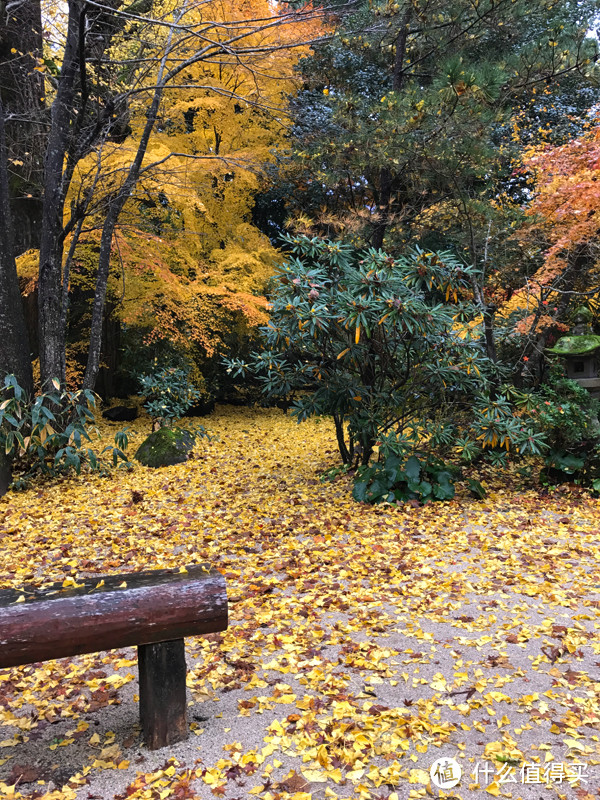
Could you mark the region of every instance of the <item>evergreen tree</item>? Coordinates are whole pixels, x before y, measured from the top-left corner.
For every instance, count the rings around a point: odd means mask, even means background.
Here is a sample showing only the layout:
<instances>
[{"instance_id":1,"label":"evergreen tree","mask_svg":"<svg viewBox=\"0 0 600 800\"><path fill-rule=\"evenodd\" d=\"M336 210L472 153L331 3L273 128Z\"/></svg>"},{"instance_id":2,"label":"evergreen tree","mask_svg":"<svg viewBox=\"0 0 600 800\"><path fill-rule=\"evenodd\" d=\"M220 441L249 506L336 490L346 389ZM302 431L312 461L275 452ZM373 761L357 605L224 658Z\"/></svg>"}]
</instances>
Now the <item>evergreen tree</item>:
<instances>
[{"instance_id":1,"label":"evergreen tree","mask_svg":"<svg viewBox=\"0 0 600 800\"><path fill-rule=\"evenodd\" d=\"M452 247L472 266L472 293L482 317L488 358L496 362L493 319L497 306L495 279L490 266L506 256L507 234L518 210L499 199L509 191L515 155L538 121L538 128L548 128L549 110L557 97L564 104L567 87L580 106L596 83L596 41L586 35L599 1L563 2L553 0L382 0L359 3L353 15L340 16L337 34L300 63L304 89L293 103L296 141L295 178L299 188L294 197L297 226L303 232L340 236L358 246L367 244L396 254L412 242L432 249Z\"/></svg>"},{"instance_id":2,"label":"evergreen tree","mask_svg":"<svg viewBox=\"0 0 600 800\"><path fill-rule=\"evenodd\" d=\"M480 231L475 231L466 208L474 199L489 201L511 172L511 148L521 145L513 124L518 120L521 131L552 125L554 105L572 115L592 99L595 75L596 41L585 36L599 0L586 0L582 3L520 0L406 0L391 2L362 2L353 15L341 17L337 36L318 47L300 66L305 88L293 103L300 191L296 195L296 210L318 223L327 235L338 229L359 241L393 250L419 233L423 210L450 201L463 226L470 258L476 265L480 258ZM570 111L565 93L569 89Z\"/></svg>"}]
</instances>

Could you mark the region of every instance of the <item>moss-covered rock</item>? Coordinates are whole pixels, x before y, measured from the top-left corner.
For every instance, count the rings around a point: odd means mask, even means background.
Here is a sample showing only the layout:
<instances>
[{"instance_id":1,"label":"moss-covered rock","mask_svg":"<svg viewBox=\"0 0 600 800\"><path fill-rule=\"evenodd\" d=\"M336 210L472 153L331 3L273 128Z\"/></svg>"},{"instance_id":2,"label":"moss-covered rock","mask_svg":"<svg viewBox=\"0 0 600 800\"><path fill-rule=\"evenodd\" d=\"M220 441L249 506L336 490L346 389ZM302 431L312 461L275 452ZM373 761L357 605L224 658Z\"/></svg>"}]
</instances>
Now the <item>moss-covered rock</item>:
<instances>
[{"instance_id":1,"label":"moss-covered rock","mask_svg":"<svg viewBox=\"0 0 600 800\"><path fill-rule=\"evenodd\" d=\"M195 437L190 431L178 428L172 428L162 427L148 436L137 450L134 457L142 464L154 468L173 465L185 462L188 458L194 444Z\"/></svg>"},{"instance_id":2,"label":"moss-covered rock","mask_svg":"<svg viewBox=\"0 0 600 800\"><path fill-rule=\"evenodd\" d=\"M570 335L561 337L553 348L547 348L548 353L565 356L570 356L585 355L591 353L600 348L600 336L591 334L584 335Z\"/></svg>"}]
</instances>

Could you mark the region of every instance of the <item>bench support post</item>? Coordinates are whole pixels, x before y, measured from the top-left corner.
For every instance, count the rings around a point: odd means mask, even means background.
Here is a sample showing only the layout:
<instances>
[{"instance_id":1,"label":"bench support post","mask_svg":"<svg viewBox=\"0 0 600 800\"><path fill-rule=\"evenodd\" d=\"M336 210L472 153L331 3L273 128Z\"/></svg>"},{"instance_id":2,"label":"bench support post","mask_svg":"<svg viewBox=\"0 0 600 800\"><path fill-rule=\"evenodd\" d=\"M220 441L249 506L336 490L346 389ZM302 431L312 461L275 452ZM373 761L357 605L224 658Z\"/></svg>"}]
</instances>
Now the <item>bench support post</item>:
<instances>
[{"instance_id":1,"label":"bench support post","mask_svg":"<svg viewBox=\"0 0 600 800\"><path fill-rule=\"evenodd\" d=\"M188 734L186 714L186 667L184 643L183 639L138 646L140 720L144 742L150 750L155 750L186 739Z\"/></svg>"}]
</instances>

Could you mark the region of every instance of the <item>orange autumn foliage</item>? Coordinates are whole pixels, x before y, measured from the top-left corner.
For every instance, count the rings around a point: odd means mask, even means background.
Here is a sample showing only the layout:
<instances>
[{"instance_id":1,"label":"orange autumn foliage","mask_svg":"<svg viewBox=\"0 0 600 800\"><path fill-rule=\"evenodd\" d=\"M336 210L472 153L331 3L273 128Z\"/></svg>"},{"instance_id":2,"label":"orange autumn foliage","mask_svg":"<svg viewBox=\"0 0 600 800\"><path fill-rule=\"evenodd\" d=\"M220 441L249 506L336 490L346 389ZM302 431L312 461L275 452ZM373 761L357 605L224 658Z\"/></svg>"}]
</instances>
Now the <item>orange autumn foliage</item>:
<instances>
[{"instance_id":1,"label":"orange autumn foliage","mask_svg":"<svg viewBox=\"0 0 600 800\"><path fill-rule=\"evenodd\" d=\"M567 266L570 258L584 245L595 243L600 229L600 126L596 125L580 138L558 147L550 147L530 154L525 161L525 168L532 171L536 180L536 196L527 212L528 216L538 219L539 230L547 236L549 247L545 254L544 266L536 277L539 282L547 284L560 274Z\"/></svg>"},{"instance_id":2,"label":"orange autumn foliage","mask_svg":"<svg viewBox=\"0 0 600 800\"><path fill-rule=\"evenodd\" d=\"M534 195L526 211L530 224L522 228L517 235L524 248L539 247L543 248L543 264L529 279L527 285L515 293L502 309L503 316L519 310L525 313L516 326L517 333L528 333L534 324L537 330L553 327L567 329L550 313L558 300L558 289L567 286L582 292L588 291L598 282L598 233L600 229L600 125L594 125L582 136L563 145L554 147L543 145L526 153L522 167L533 176L535 182ZM540 314L540 302L549 307Z\"/></svg>"}]
</instances>

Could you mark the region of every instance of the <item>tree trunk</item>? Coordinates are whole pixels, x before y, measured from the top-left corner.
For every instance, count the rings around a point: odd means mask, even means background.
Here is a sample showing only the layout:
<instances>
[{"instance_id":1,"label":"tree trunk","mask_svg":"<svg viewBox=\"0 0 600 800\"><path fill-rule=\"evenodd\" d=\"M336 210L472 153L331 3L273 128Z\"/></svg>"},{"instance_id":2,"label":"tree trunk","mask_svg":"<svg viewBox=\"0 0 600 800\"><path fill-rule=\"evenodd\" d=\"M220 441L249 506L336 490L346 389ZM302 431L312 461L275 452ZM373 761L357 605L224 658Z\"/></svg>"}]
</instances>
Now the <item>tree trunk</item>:
<instances>
[{"instance_id":1,"label":"tree trunk","mask_svg":"<svg viewBox=\"0 0 600 800\"><path fill-rule=\"evenodd\" d=\"M487 304L483 310L484 332L486 347L486 352L487 356L493 363L497 363L497 354L493 322L493 318L497 307Z\"/></svg>"},{"instance_id":2,"label":"tree trunk","mask_svg":"<svg viewBox=\"0 0 600 800\"><path fill-rule=\"evenodd\" d=\"M41 225L41 191L45 137L46 112L44 98L45 91L43 74L36 70L37 60L42 54L42 26L40 0L22 0L15 2L0 1L0 98L4 106L6 122L6 145L11 164L9 183L9 193L13 218L19 221L13 232L14 255L17 256L29 249L38 248Z\"/></svg>"},{"instance_id":3,"label":"tree trunk","mask_svg":"<svg viewBox=\"0 0 600 800\"><path fill-rule=\"evenodd\" d=\"M70 131L72 122L78 59L82 9L80 0L70 0L66 43L56 96L51 109L51 124L45 160L42 232L40 246L39 291L38 295L40 363L42 385L47 386L53 378L58 378L63 386L65 381L64 354L66 343L66 328L61 323L62 291L62 265L64 245L64 205L69 183L65 168L65 161L70 145Z\"/></svg>"},{"instance_id":4,"label":"tree trunk","mask_svg":"<svg viewBox=\"0 0 600 800\"><path fill-rule=\"evenodd\" d=\"M11 460L0 450L0 498L7 492L12 480Z\"/></svg>"},{"instance_id":5,"label":"tree trunk","mask_svg":"<svg viewBox=\"0 0 600 800\"><path fill-rule=\"evenodd\" d=\"M392 193L393 177L391 171L388 167L384 167L379 172L378 189L374 195L378 208L378 217L371 239L371 244L376 249L382 249L384 240L385 233L389 224L390 209L390 205Z\"/></svg>"},{"instance_id":6,"label":"tree trunk","mask_svg":"<svg viewBox=\"0 0 600 800\"><path fill-rule=\"evenodd\" d=\"M103 227L101 241L97 277L92 312L89 352L83 384L83 389L94 389L100 365L104 312L114 231L121 212L140 176L150 137L157 119L164 88L162 80L167 61L168 47L162 61L152 102L146 114L147 119L140 140L135 157L124 181L114 197L109 200L109 206Z\"/></svg>"},{"instance_id":7,"label":"tree trunk","mask_svg":"<svg viewBox=\"0 0 600 800\"><path fill-rule=\"evenodd\" d=\"M351 464L352 458L345 441L344 422L344 417L337 414L333 414L333 418L334 422L338 447L342 460L343 464Z\"/></svg>"},{"instance_id":8,"label":"tree trunk","mask_svg":"<svg viewBox=\"0 0 600 800\"><path fill-rule=\"evenodd\" d=\"M396 181L391 169L387 166L380 169L378 181L379 185L375 198L380 216L375 225L371 241L372 246L376 249L382 249L385 233L390 223L392 195ZM406 55L408 32L408 27L412 10L408 7L404 14L395 44L396 48L392 80L392 87L394 92L400 92L404 84L404 63Z\"/></svg>"},{"instance_id":9,"label":"tree trunk","mask_svg":"<svg viewBox=\"0 0 600 800\"><path fill-rule=\"evenodd\" d=\"M0 99L0 329L2 337L0 348L0 381L8 374L14 374L20 384L30 395L33 391L33 380L30 357L30 350L16 268L13 245L13 227L11 215L8 185L7 157L4 128L4 109Z\"/></svg>"}]
</instances>

